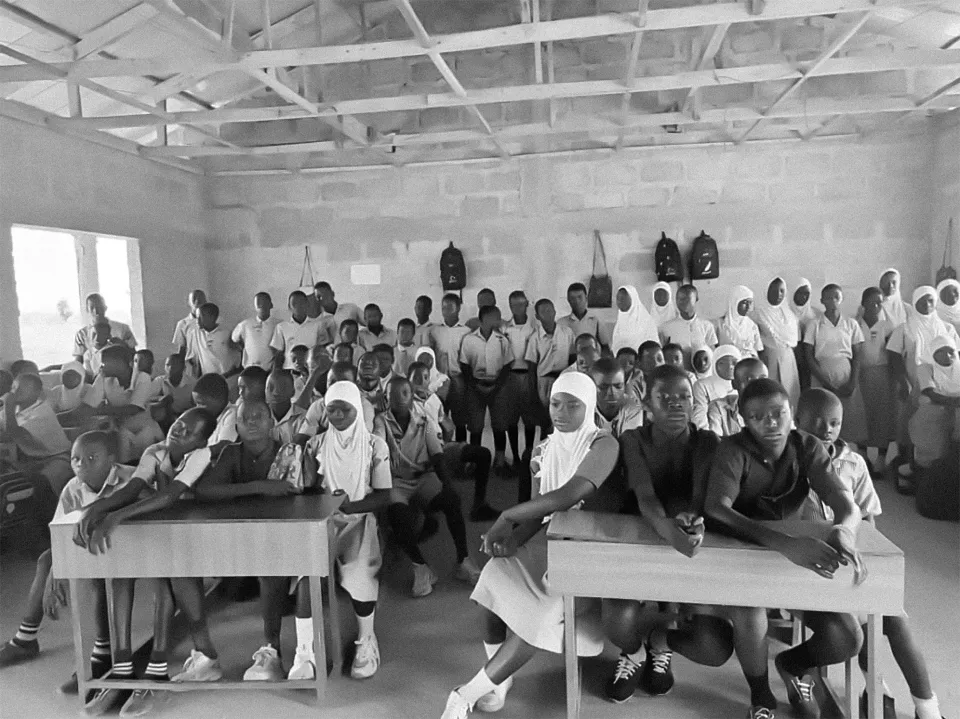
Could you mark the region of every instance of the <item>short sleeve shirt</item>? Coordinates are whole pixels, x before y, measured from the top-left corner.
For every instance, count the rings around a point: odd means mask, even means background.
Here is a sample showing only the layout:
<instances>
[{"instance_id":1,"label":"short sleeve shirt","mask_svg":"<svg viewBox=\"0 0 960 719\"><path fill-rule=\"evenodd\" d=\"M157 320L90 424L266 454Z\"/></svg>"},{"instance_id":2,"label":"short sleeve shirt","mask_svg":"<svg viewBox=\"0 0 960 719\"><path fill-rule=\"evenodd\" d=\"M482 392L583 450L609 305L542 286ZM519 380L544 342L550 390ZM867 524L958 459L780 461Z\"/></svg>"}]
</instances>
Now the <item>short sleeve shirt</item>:
<instances>
[{"instance_id":1,"label":"short sleeve shirt","mask_svg":"<svg viewBox=\"0 0 960 719\"><path fill-rule=\"evenodd\" d=\"M231 333L226 327L220 326L208 331L204 329L198 324L193 326L187 336L187 344L186 359L194 359L199 362L202 374L212 373L219 374L224 374L234 369L237 363L237 358L231 344Z\"/></svg>"},{"instance_id":2,"label":"short sleeve shirt","mask_svg":"<svg viewBox=\"0 0 960 719\"><path fill-rule=\"evenodd\" d=\"M83 357L83 363L86 370L94 375L99 371L100 363L100 351L104 348L96 346L96 325L90 324L77 331L74 341L74 355ZM132 349L136 348L137 342L129 326L121 322L107 320L110 330L110 338L125 344Z\"/></svg>"},{"instance_id":3,"label":"short sleeve shirt","mask_svg":"<svg viewBox=\"0 0 960 719\"><path fill-rule=\"evenodd\" d=\"M285 354L284 368L293 369L292 351L296 346L303 345L312 350L315 346L325 346L331 343L333 339L324 323L317 319L307 317L302 323L291 320L279 322L275 327L270 347Z\"/></svg>"},{"instance_id":4,"label":"short sleeve shirt","mask_svg":"<svg viewBox=\"0 0 960 719\"><path fill-rule=\"evenodd\" d=\"M464 337L472 332L469 328L459 322L453 326L449 326L444 323L436 325L431 329L431 339L430 346L435 352L437 360L437 370L449 376L456 376L461 374L459 362L461 344Z\"/></svg>"},{"instance_id":5,"label":"short sleeve shirt","mask_svg":"<svg viewBox=\"0 0 960 719\"><path fill-rule=\"evenodd\" d=\"M596 488L600 488L611 474L616 466L619 456L619 448L615 439L607 432L599 431L591 444L587 453L571 477L578 476L588 481ZM550 440L549 438L536 446L532 454L530 464L533 486L533 495L538 496L560 488L543 477L541 460L547 444Z\"/></svg>"},{"instance_id":6,"label":"short sleeve shirt","mask_svg":"<svg viewBox=\"0 0 960 719\"><path fill-rule=\"evenodd\" d=\"M527 370L526 359L528 347L531 338L536 334L538 326L536 320L529 316L524 324L517 324L512 316L504 325L503 332L509 339L514 358L512 369Z\"/></svg>"},{"instance_id":7,"label":"short sleeve shirt","mask_svg":"<svg viewBox=\"0 0 960 719\"><path fill-rule=\"evenodd\" d=\"M334 337L338 333L341 323L347 319L351 319L355 321L363 328L364 322L363 313L357 305L352 303L338 303L337 309L333 314L323 311L320 316L320 319L329 318L332 328Z\"/></svg>"},{"instance_id":8,"label":"short sleeve shirt","mask_svg":"<svg viewBox=\"0 0 960 719\"><path fill-rule=\"evenodd\" d=\"M719 398L710 402L707 409L707 428L720 437L729 436L740 432L743 428L743 423L736 402L732 402L726 398Z\"/></svg>"},{"instance_id":9,"label":"short sleeve shirt","mask_svg":"<svg viewBox=\"0 0 960 719\"><path fill-rule=\"evenodd\" d=\"M306 411L296 404L291 404L286 414L280 420L276 422L271 432L274 439L279 441L284 444L292 442L294 437L301 432L301 427L305 430L304 434L310 434L311 427L305 426L304 418ZM313 430L314 435L317 430Z\"/></svg>"},{"instance_id":10,"label":"short sleeve shirt","mask_svg":"<svg viewBox=\"0 0 960 719\"><path fill-rule=\"evenodd\" d=\"M378 336L366 327L361 327L358 334L358 341L365 351L372 351L375 346L379 344L385 344L394 347L397 343L397 335L395 331L385 327L381 328L381 332Z\"/></svg>"},{"instance_id":11,"label":"short sleeve shirt","mask_svg":"<svg viewBox=\"0 0 960 719\"><path fill-rule=\"evenodd\" d=\"M600 320L598 316L589 310L587 310L583 317L578 319L572 313L558 319L557 324L562 325L570 329L575 338L583 334L588 334L597 338L598 342L600 341Z\"/></svg>"},{"instance_id":12,"label":"short sleeve shirt","mask_svg":"<svg viewBox=\"0 0 960 719\"><path fill-rule=\"evenodd\" d=\"M222 442L233 442L237 441L238 436L236 427L237 423L237 406L234 404L228 404L217 418L217 423L214 431L208 441L207 446L213 446Z\"/></svg>"},{"instance_id":13,"label":"short sleeve shirt","mask_svg":"<svg viewBox=\"0 0 960 719\"><path fill-rule=\"evenodd\" d=\"M537 363L537 373L539 377L561 372L570 365L570 359L575 343L575 337L572 330L568 326L557 323L553 333L548 333L540 324L527 343L526 361Z\"/></svg>"},{"instance_id":14,"label":"short sleeve shirt","mask_svg":"<svg viewBox=\"0 0 960 719\"><path fill-rule=\"evenodd\" d=\"M321 486L330 492L341 490L345 492L349 501L360 501L374 490L390 490L393 485L390 460L390 452L385 440L378 436L371 434L369 438L371 463L361 477L347 477L339 476L323 467L322 448L329 439L329 435L325 433L310 439L305 450L317 459L317 470L322 479Z\"/></svg>"},{"instance_id":15,"label":"short sleeve shirt","mask_svg":"<svg viewBox=\"0 0 960 719\"><path fill-rule=\"evenodd\" d=\"M421 407L414 405L412 409L408 428L404 431L390 410L377 415L374 425L374 433L386 441L390 451L391 469L394 476L411 470L416 475L429 471L431 464L431 458L443 452L442 432L437 421L429 416Z\"/></svg>"},{"instance_id":16,"label":"short sleeve shirt","mask_svg":"<svg viewBox=\"0 0 960 719\"><path fill-rule=\"evenodd\" d=\"M279 319L271 316L265 320L261 320L257 317L247 318L236 325L231 335L232 341L243 346L242 363L243 367L258 366L268 371L272 368L273 360L273 354L271 345L277 325L281 323Z\"/></svg>"},{"instance_id":17,"label":"short sleeve shirt","mask_svg":"<svg viewBox=\"0 0 960 719\"><path fill-rule=\"evenodd\" d=\"M643 425L644 410L639 400L631 394L627 394L622 405L615 416L608 421L598 409L595 413L595 422L598 428L609 431L614 438L619 438L623 433L637 428Z\"/></svg>"},{"instance_id":18,"label":"short sleeve shirt","mask_svg":"<svg viewBox=\"0 0 960 719\"><path fill-rule=\"evenodd\" d=\"M117 407L132 405L143 409L147 407L154 393L154 389L151 377L145 373L135 370L132 375L129 386L125 389L116 378L98 375L94 382L86 391L83 400L88 406L97 407L104 403L110 406Z\"/></svg>"},{"instance_id":19,"label":"short sleeve shirt","mask_svg":"<svg viewBox=\"0 0 960 719\"><path fill-rule=\"evenodd\" d=\"M28 433L42 447L22 446L18 443L19 450L28 457L45 458L70 452L71 444L58 421L53 407L41 398L28 407L18 409L15 416L17 425ZM4 415L0 412L0 428L6 429Z\"/></svg>"},{"instance_id":20,"label":"short sleeve shirt","mask_svg":"<svg viewBox=\"0 0 960 719\"><path fill-rule=\"evenodd\" d=\"M95 491L76 477L68 481L60 495L54 519L58 519L72 512L80 510L90 505L97 500L108 497L124 487L130 482L134 475L134 468L116 463L111 469L107 478L99 491Z\"/></svg>"},{"instance_id":21,"label":"short sleeve shirt","mask_svg":"<svg viewBox=\"0 0 960 719\"><path fill-rule=\"evenodd\" d=\"M152 382L154 397L173 397L171 408L175 414L179 414L192 406L192 393L196 380L185 373L178 385L174 386L166 375L154 378Z\"/></svg>"},{"instance_id":22,"label":"short sleeve shirt","mask_svg":"<svg viewBox=\"0 0 960 719\"><path fill-rule=\"evenodd\" d=\"M488 338L484 338L479 329L463 338L460 349L459 362L470 367L475 378L482 381L494 381L504 367L510 366L513 362L514 358L510 340L498 330L493 330Z\"/></svg>"},{"instance_id":23,"label":"short sleeve shirt","mask_svg":"<svg viewBox=\"0 0 960 719\"><path fill-rule=\"evenodd\" d=\"M878 319L871 328L861 318L858 323L864 340L860 355L862 366L866 367L888 365L887 345L894 331L892 323L885 319Z\"/></svg>"},{"instance_id":24,"label":"short sleeve shirt","mask_svg":"<svg viewBox=\"0 0 960 719\"><path fill-rule=\"evenodd\" d=\"M427 322L416 326L414 337L414 345L418 347L430 347L432 327L433 328L437 326L434 322L429 321Z\"/></svg>"},{"instance_id":25,"label":"short sleeve shirt","mask_svg":"<svg viewBox=\"0 0 960 719\"><path fill-rule=\"evenodd\" d=\"M209 470L203 478L203 484L241 484L250 482L267 480L272 464L282 444L274 440L268 450L257 456L251 452L240 442L227 445L222 449L216 462Z\"/></svg>"},{"instance_id":26,"label":"short sleeve shirt","mask_svg":"<svg viewBox=\"0 0 960 719\"><path fill-rule=\"evenodd\" d=\"M663 324L659 329L661 344L675 343L680 345L683 349L685 362L689 365L691 351L695 348L703 346L716 347L718 343L718 339L714 324L695 315L690 321L679 316L674 319Z\"/></svg>"},{"instance_id":27,"label":"short sleeve shirt","mask_svg":"<svg viewBox=\"0 0 960 719\"><path fill-rule=\"evenodd\" d=\"M852 347L864 343L864 336L857 321L849 317L841 316L837 324L833 324L825 315L821 315L817 320L809 323L804 330L803 342L814 347L814 355L816 359L843 357L851 360L853 356Z\"/></svg>"},{"instance_id":28,"label":"short sleeve shirt","mask_svg":"<svg viewBox=\"0 0 960 719\"><path fill-rule=\"evenodd\" d=\"M179 349L187 346L187 338L192 328L197 325L197 319L191 314L179 320L176 324L172 340L172 344Z\"/></svg>"},{"instance_id":29,"label":"short sleeve shirt","mask_svg":"<svg viewBox=\"0 0 960 719\"><path fill-rule=\"evenodd\" d=\"M200 478L211 463L211 453L209 448L202 448L186 454L177 466L173 465L168 448L163 441L150 446L146 449L133 473L133 478L140 479L152 490L163 490L173 481L179 482L191 488Z\"/></svg>"},{"instance_id":30,"label":"short sleeve shirt","mask_svg":"<svg viewBox=\"0 0 960 719\"><path fill-rule=\"evenodd\" d=\"M850 449L842 440L838 440L829 450L836 473L845 488L851 492L855 503L865 518L879 516L882 512L880 499L876 492L865 461L862 456ZM814 507L814 517L834 521L834 515L832 509L820 500L812 490L810 496L811 503Z\"/></svg>"}]
</instances>

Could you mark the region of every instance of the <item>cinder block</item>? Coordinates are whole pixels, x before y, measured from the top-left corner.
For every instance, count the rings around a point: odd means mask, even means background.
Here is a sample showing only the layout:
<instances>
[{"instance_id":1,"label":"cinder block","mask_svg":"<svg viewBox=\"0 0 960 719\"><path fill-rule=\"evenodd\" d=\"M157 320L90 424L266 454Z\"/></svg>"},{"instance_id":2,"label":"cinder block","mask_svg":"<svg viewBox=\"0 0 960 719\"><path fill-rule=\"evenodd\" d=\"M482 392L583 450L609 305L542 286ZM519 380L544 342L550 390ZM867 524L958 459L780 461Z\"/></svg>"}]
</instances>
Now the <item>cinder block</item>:
<instances>
[{"instance_id":1,"label":"cinder block","mask_svg":"<svg viewBox=\"0 0 960 719\"><path fill-rule=\"evenodd\" d=\"M439 182L437 174L430 172L421 173L419 172L412 172L403 176L402 181L402 187L403 195L420 199L423 199L439 195Z\"/></svg>"},{"instance_id":2,"label":"cinder block","mask_svg":"<svg viewBox=\"0 0 960 719\"><path fill-rule=\"evenodd\" d=\"M819 27L803 24L794 24L781 29L781 39L780 46L785 51L819 50L823 40L824 34L824 30Z\"/></svg>"},{"instance_id":3,"label":"cinder block","mask_svg":"<svg viewBox=\"0 0 960 719\"><path fill-rule=\"evenodd\" d=\"M816 185L817 196L823 200L829 202L853 199L864 196L866 189L865 178L855 176L835 179L828 182L820 183Z\"/></svg>"},{"instance_id":4,"label":"cinder block","mask_svg":"<svg viewBox=\"0 0 960 719\"><path fill-rule=\"evenodd\" d=\"M485 183L488 190L501 191L506 191L511 190L515 191L520 189L521 181L519 170L510 170L505 172L501 171L488 171L486 174L486 179Z\"/></svg>"},{"instance_id":5,"label":"cinder block","mask_svg":"<svg viewBox=\"0 0 960 719\"><path fill-rule=\"evenodd\" d=\"M672 160L667 161L659 160L650 160L644 162L641 166L640 178L645 182L666 182L679 181L683 179L683 166L681 162Z\"/></svg>"},{"instance_id":6,"label":"cinder block","mask_svg":"<svg viewBox=\"0 0 960 719\"><path fill-rule=\"evenodd\" d=\"M720 249L720 264L721 268L751 268L753 263L752 250L750 247L724 247Z\"/></svg>"},{"instance_id":7,"label":"cinder block","mask_svg":"<svg viewBox=\"0 0 960 719\"><path fill-rule=\"evenodd\" d=\"M493 255L498 255L502 254L515 255L523 254L525 245L530 240L519 233L514 233L507 231L494 231L488 233L485 239L486 253Z\"/></svg>"},{"instance_id":8,"label":"cinder block","mask_svg":"<svg viewBox=\"0 0 960 719\"><path fill-rule=\"evenodd\" d=\"M736 25L731 28L728 34L732 50L736 53L752 53L775 50L774 38L772 34L764 25L755 24L746 24Z\"/></svg>"},{"instance_id":9,"label":"cinder block","mask_svg":"<svg viewBox=\"0 0 960 719\"><path fill-rule=\"evenodd\" d=\"M496 258L486 258L471 260L467 259L467 272L472 284L479 284L483 282L488 278L505 275L505 262L504 258Z\"/></svg>"},{"instance_id":10,"label":"cinder block","mask_svg":"<svg viewBox=\"0 0 960 719\"><path fill-rule=\"evenodd\" d=\"M500 207L499 198L495 196L469 196L464 197L460 205L460 215L464 217L483 218L496 217L499 213Z\"/></svg>"},{"instance_id":11,"label":"cinder block","mask_svg":"<svg viewBox=\"0 0 960 719\"><path fill-rule=\"evenodd\" d=\"M761 183L739 182L729 180L724 186L721 195L721 201L731 203L766 204L768 200L767 186Z\"/></svg>"},{"instance_id":12,"label":"cinder block","mask_svg":"<svg viewBox=\"0 0 960 719\"><path fill-rule=\"evenodd\" d=\"M556 209L563 212L583 210L585 206L582 193L562 193L554 194L552 198L552 206Z\"/></svg>"},{"instance_id":13,"label":"cinder block","mask_svg":"<svg viewBox=\"0 0 960 719\"><path fill-rule=\"evenodd\" d=\"M357 184L349 182L333 182L331 183L325 183L321 188L321 198L325 201L332 201L353 198L360 195L360 190Z\"/></svg>"},{"instance_id":14,"label":"cinder block","mask_svg":"<svg viewBox=\"0 0 960 719\"><path fill-rule=\"evenodd\" d=\"M333 218L332 210L324 208L314 208L307 210L280 208L271 208L260 213L258 225L260 229L261 244L266 247L277 247L283 245L315 240L320 233L322 227L330 223Z\"/></svg>"},{"instance_id":15,"label":"cinder block","mask_svg":"<svg viewBox=\"0 0 960 719\"><path fill-rule=\"evenodd\" d=\"M627 205L635 207L644 207L663 206L669 204L671 191L669 187L650 186L641 186L630 191L627 196Z\"/></svg>"},{"instance_id":16,"label":"cinder block","mask_svg":"<svg viewBox=\"0 0 960 719\"><path fill-rule=\"evenodd\" d=\"M425 129L451 128L459 125L460 117L460 109L456 107L440 107L421 110L419 114L419 120L421 128Z\"/></svg>"},{"instance_id":17,"label":"cinder block","mask_svg":"<svg viewBox=\"0 0 960 719\"><path fill-rule=\"evenodd\" d=\"M484 189L485 179L483 173L477 172L469 172L463 171L446 177L444 183L444 193L452 195L458 195L482 191Z\"/></svg>"},{"instance_id":18,"label":"cinder block","mask_svg":"<svg viewBox=\"0 0 960 719\"><path fill-rule=\"evenodd\" d=\"M671 205L674 206L711 204L715 204L719 201L720 193L719 188L706 185L680 185L675 189Z\"/></svg>"},{"instance_id":19,"label":"cinder block","mask_svg":"<svg viewBox=\"0 0 960 719\"><path fill-rule=\"evenodd\" d=\"M608 190L606 191L596 191L583 194L584 206L589 209L606 209L624 207L624 192Z\"/></svg>"},{"instance_id":20,"label":"cinder block","mask_svg":"<svg viewBox=\"0 0 960 719\"><path fill-rule=\"evenodd\" d=\"M428 60L413 63L410 68L410 77L412 82L416 84L425 84L436 83L442 80L442 77L434 64Z\"/></svg>"},{"instance_id":21,"label":"cinder block","mask_svg":"<svg viewBox=\"0 0 960 719\"><path fill-rule=\"evenodd\" d=\"M364 258L362 244L358 241L340 237L327 243L327 258L329 262L358 262Z\"/></svg>"},{"instance_id":22,"label":"cinder block","mask_svg":"<svg viewBox=\"0 0 960 719\"><path fill-rule=\"evenodd\" d=\"M771 203L793 206L799 203L809 202L815 198L816 194L816 185L812 182L799 180L794 182L773 183L768 187L769 196Z\"/></svg>"},{"instance_id":23,"label":"cinder block","mask_svg":"<svg viewBox=\"0 0 960 719\"><path fill-rule=\"evenodd\" d=\"M831 168L831 154L824 152L813 152L809 150L786 156L785 177L788 181L798 177L809 177L822 178L825 168Z\"/></svg>"},{"instance_id":24,"label":"cinder block","mask_svg":"<svg viewBox=\"0 0 960 719\"><path fill-rule=\"evenodd\" d=\"M617 63L623 63L625 60L625 49L622 43L600 39L582 42L580 46L581 56L585 63L595 65L603 65Z\"/></svg>"},{"instance_id":25,"label":"cinder block","mask_svg":"<svg viewBox=\"0 0 960 719\"><path fill-rule=\"evenodd\" d=\"M644 59L665 58L672 58L676 53L676 48L674 40L669 31L652 31L645 33L640 46L640 58Z\"/></svg>"},{"instance_id":26,"label":"cinder block","mask_svg":"<svg viewBox=\"0 0 960 719\"><path fill-rule=\"evenodd\" d=\"M235 205L231 206L211 209L209 215L212 230L209 246L221 249L230 249L249 246L258 244L260 235L255 212L251 207Z\"/></svg>"},{"instance_id":27,"label":"cinder block","mask_svg":"<svg viewBox=\"0 0 960 719\"><path fill-rule=\"evenodd\" d=\"M592 165L588 163L560 163L553 166L552 177L554 189L561 193L579 193L589 190L591 186Z\"/></svg>"},{"instance_id":28,"label":"cinder block","mask_svg":"<svg viewBox=\"0 0 960 719\"><path fill-rule=\"evenodd\" d=\"M780 178L783 173L783 161L779 152L768 152L736 154L733 159L727 179L745 180L762 179L773 179Z\"/></svg>"},{"instance_id":29,"label":"cinder block","mask_svg":"<svg viewBox=\"0 0 960 719\"><path fill-rule=\"evenodd\" d=\"M654 253L652 252L633 252L623 254L619 260L617 268L619 272L636 272L654 269Z\"/></svg>"},{"instance_id":30,"label":"cinder block","mask_svg":"<svg viewBox=\"0 0 960 719\"><path fill-rule=\"evenodd\" d=\"M596 183L598 187L625 186L630 186L637 182L640 176L639 164L620 161L611 160L597 166Z\"/></svg>"}]
</instances>

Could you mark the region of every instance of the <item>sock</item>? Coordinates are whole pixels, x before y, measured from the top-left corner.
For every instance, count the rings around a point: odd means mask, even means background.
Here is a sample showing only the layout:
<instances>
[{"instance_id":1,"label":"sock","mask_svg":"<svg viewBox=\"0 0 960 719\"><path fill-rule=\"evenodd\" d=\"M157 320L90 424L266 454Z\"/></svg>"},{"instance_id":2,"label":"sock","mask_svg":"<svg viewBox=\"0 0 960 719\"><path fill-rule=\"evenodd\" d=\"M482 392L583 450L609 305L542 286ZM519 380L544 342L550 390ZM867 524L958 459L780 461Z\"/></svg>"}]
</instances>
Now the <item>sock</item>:
<instances>
[{"instance_id":1,"label":"sock","mask_svg":"<svg viewBox=\"0 0 960 719\"><path fill-rule=\"evenodd\" d=\"M491 659L501 647L503 643L490 643L484 642L483 644L487 659Z\"/></svg>"},{"instance_id":2,"label":"sock","mask_svg":"<svg viewBox=\"0 0 960 719\"><path fill-rule=\"evenodd\" d=\"M810 650L808 641L794 647L783 652L779 655L783 668L790 674L796 677L801 677L809 671L813 667L817 666L817 661Z\"/></svg>"},{"instance_id":3,"label":"sock","mask_svg":"<svg viewBox=\"0 0 960 719\"><path fill-rule=\"evenodd\" d=\"M357 615L357 618L359 630L359 638L374 636L374 625L375 611L366 616L361 616Z\"/></svg>"},{"instance_id":4,"label":"sock","mask_svg":"<svg viewBox=\"0 0 960 719\"><path fill-rule=\"evenodd\" d=\"M91 663L96 664L100 663L104 664L108 664L112 663L110 638L96 638L91 656Z\"/></svg>"},{"instance_id":5,"label":"sock","mask_svg":"<svg viewBox=\"0 0 960 719\"><path fill-rule=\"evenodd\" d=\"M167 657L165 652L152 652L143 678L155 681L165 681L169 679Z\"/></svg>"},{"instance_id":6,"label":"sock","mask_svg":"<svg viewBox=\"0 0 960 719\"><path fill-rule=\"evenodd\" d=\"M33 623L22 621L11 643L21 646L37 641L37 636L40 626L40 622Z\"/></svg>"},{"instance_id":7,"label":"sock","mask_svg":"<svg viewBox=\"0 0 960 719\"><path fill-rule=\"evenodd\" d=\"M777 701L770 688L769 681L769 674L765 671L762 675L754 677L744 675L749 686L751 697L751 706L758 706L773 710L777 709Z\"/></svg>"},{"instance_id":8,"label":"sock","mask_svg":"<svg viewBox=\"0 0 960 719\"><path fill-rule=\"evenodd\" d=\"M941 713L937 696L934 693L930 699L921 699L912 695L913 702L915 706L918 719L942 719Z\"/></svg>"},{"instance_id":9,"label":"sock","mask_svg":"<svg viewBox=\"0 0 960 719\"><path fill-rule=\"evenodd\" d=\"M314 652L313 646L314 632L312 618L304 618L296 617L295 620L297 643L297 653L313 656Z\"/></svg>"},{"instance_id":10,"label":"sock","mask_svg":"<svg viewBox=\"0 0 960 719\"><path fill-rule=\"evenodd\" d=\"M496 686L486 673L485 669L481 669L470 681L457 689L457 691L471 706L475 704L478 699L494 690Z\"/></svg>"},{"instance_id":11,"label":"sock","mask_svg":"<svg viewBox=\"0 0 960 719\"><path fill-rule=\"evenodd\" d=\"M134 670L131 651L118 651L113 665L112 672L114 676L121 678L133 678Z\"/></svg>"}]
</instances>

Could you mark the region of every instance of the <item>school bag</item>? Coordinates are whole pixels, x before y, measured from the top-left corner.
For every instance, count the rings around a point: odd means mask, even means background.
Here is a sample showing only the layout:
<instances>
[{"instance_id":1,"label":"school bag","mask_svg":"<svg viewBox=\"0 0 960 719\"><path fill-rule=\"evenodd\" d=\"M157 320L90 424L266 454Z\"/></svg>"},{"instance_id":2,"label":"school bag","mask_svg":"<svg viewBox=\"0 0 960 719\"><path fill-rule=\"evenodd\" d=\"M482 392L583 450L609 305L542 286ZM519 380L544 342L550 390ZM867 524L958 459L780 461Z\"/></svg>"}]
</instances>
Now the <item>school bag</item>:
<instances>
[{"instance_id":1,"label":"school bag","mask_svg":"<svg viewBox=\"0 0 960 719\"><path fill-rule=\"evenodd\" d=\"M953 217L948 219L948 230L943 257L942 265L937 272L934 285L938 285L945 280L950 279L957 279L957 271L952 265L952 253L954 241L954 236Z\"/></svg>"},{"instance_id":2,"label":"school bag","mask_svg":"<svg viewBox=\"0 0 960 719\"><path fill-rule=\"evenodd\" d=\"M463 253L450 242L448 247L442 251L440 259L440 269L442 286L444 291L449 291L462 290L466 285L466 268Z\"/></svg>"},{"instance_id":3,"label":"school bag","mask_svg":"<svg viewBox=\"0 0 960 719\"><path fill-rule=\"evenodd\" d=\"M691 280L706 280L718 278L720 273L718 248L715 240L702 230L700 234L694 241L690 260Z\"/></svg>"},{"instance_id":4,"label":"school bag","mask_svg":"<svg viewBox=\"0 0 960 719\"><path fill-rule=\"evenodd\" d=\"M587 303L589 308L608 308L612 306L612 280L608 272L605 254L600 232L595 229L594 236L593 272L588 283ZM600 266L598 269L598 256L600 261Z\"/></svg>"},{"instance_id":5,"label":"school bag","mask_svg":"<svg viewBox=\"0 0 960 719\"><path fill-rule=\"evenodd\" d=\"M960 483L958 483L958 471L960 471L960 450L955 442L947 455L936 461L928 467L920 469L917 481L915 499L917 511L923 516L931 519L945 521L960 522Z\"/></svg>"},{"instance_id":6,"label":"school bag","mask_svg":"<svg viewBox=\"0 0 960 719\"><path fill-rule=\"evenodd\" d=\"M663 232L656 246L655 253L655 270L658 281L667 282L682 282L683 276L682 257L677 243Z\"/></svg>"}]
</instances>

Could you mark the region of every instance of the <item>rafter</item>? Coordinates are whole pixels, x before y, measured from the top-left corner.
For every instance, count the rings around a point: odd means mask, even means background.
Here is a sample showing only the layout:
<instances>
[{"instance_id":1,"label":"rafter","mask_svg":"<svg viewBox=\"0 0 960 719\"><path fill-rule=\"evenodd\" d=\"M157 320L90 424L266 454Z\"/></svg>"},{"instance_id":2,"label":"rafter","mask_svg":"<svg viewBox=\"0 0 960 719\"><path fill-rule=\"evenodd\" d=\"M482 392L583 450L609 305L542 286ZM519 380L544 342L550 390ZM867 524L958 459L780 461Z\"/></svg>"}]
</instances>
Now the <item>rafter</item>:
<instances>
[{"instance_id":1,"label":"rafter","mask_svg":"<svg viewBox=\"0 0 960 719\"><path fill-rule=\"evenodd\" d=\"M623 83L624 87L629 88L635 78L639 59L640 49L643 37L643 31L639 29L645 25L648 0L639 0L638 7L638 18L637 22L638 30L634 35L627 57L626 68ZM620 121L621 126L625 126L629 110L631 95L629 89L621 96ZM615 148L620 149L624 140L624 133L620 133Z\"/></svg>"},{"instance_id":2,"label":"rafter","mask_svg":"<svg viewBox=\"0 0 960 719\"><path fill-rule=\"evenodd\" d=\"M156 11L147 5L142 4L134 6L84 35L81 40L74 45L75 60L80 60L93 54L112 43L117 41L157 15Z\"/></svg>"},{"instance_id":3,"label":"rafter","mask_svg":"<svg viewBox=\"0 0 960 719\"><path fill-rule=\"evenodd\" d=\"M706 70L717 54L725 36L730 27L730 24L720 24L715 26L709 32L709 38L699 59L694 68L696 70ZM698 91L698 87L692 86L681 103L681 112L688 112L694 100L694 97Z\"/></svg>"}]
</instances>

